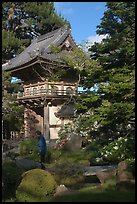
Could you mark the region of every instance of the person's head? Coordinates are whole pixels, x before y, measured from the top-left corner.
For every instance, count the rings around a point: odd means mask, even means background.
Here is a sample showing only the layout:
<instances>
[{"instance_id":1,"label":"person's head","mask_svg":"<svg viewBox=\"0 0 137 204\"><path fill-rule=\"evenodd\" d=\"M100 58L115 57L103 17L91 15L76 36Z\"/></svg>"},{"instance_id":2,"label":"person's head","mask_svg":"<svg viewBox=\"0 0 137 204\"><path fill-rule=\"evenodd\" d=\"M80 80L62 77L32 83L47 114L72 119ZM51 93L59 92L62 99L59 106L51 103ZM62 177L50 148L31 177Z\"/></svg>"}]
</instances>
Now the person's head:
<instances>
[{"instance_id":1,"label":"person's head","mask_svg":"<svg viewBox=\"0 0 137 204\"><path fill-rule=\"evenodd\" d=\"M42 134L41 131L37 130L36 133L37 136L40 136Z\"/></svg>"}]
</instances>

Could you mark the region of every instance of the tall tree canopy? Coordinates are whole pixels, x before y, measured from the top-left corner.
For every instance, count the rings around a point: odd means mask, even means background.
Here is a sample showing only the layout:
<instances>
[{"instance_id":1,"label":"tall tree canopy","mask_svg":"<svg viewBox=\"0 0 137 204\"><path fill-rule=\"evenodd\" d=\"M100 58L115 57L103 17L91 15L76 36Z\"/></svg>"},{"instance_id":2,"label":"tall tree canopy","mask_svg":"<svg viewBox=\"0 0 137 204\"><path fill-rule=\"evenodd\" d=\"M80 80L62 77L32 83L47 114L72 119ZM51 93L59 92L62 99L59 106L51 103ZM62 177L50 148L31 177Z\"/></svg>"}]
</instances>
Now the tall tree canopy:
<instances>
[{"instance_id":1,"label":"tall tree canopy","mask_svg":"<svg viewBox=\"0 0 137 204\"><path fill-rule=\"evenodd\" d=\"M100 43L95 43L89 50L91 54L91 58L99 62L102 68L88 71L88 75L87 75L83 84L88 90L96 85L96 89L92 92L80 97L77 104L78 112L84 114L79 121L80 121L80 127L84 129L90 128L90 133L96 137L103 138L107 140L109 137L116 138L120 136L125 136L134 129L135 123L135 2L108 2L106 5L107 9L104 13L101 23L97 28L97 34L102 34L108 36Z\"/></svg>"},{"instance_id":2,"label":"tall tree canopy","mask_svg":"<svg viewBox=\"0 0 137 204\"><path fill-rule=\"evenodd\" d=\"M54 7L54 3L52 2L3 2L2 5L2 10L3 14L2 19L2 56L3 62L10 59L15 55L22 51L24 48L30 44L31 39L39 35L45 34L56 29L60 27L66 23L68 23L64 18L56 14Z\"/></svg>"}]
</instances>

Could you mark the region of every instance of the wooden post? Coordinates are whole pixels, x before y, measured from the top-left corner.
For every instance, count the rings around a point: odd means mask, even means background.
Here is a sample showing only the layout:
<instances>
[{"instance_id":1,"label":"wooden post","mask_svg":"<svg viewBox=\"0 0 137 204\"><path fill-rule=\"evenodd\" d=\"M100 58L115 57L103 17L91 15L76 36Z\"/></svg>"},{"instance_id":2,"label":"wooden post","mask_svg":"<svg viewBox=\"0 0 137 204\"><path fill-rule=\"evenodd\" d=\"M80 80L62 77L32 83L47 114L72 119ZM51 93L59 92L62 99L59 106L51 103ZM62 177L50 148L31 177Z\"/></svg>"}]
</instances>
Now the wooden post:
<instances>
[{"instance_id":1,"label":"wooden post","mask_svg":"<svg viewBox=\"0 0 137 204\"><path fill-rule=\"evenodd\" d=\"M43 123L44 121L43 128L43 133L47 141L51 140L50 139L50 135L49 124L49 108L48 104L44 104L44 116Z\"/></svg>"}]
</instances>

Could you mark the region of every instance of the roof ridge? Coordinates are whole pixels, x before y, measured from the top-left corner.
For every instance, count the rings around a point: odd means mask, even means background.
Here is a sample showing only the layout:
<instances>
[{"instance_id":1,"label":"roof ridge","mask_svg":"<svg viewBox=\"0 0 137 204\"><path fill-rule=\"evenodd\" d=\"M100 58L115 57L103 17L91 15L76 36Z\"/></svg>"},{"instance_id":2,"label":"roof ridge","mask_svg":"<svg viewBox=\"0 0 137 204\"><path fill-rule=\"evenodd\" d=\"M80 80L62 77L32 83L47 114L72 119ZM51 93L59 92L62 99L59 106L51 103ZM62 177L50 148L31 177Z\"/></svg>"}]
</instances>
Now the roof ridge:
<instances>
[{"instance_id":1,"label":"roof ridge","mask_svg":"<svg viewBox=\"0 0 137 204\"><path fill-rule=\"evenodd\" d=\"M38 42L39 42L45 39L45 38L49 38L52 37L57 33L59 32L57 31L63 30L61 31L69 29L68 27L69 26L65 24L65 25L59 28L45 34L41 35L34 39L35 40Z\"/></svg>"}]
</instances>

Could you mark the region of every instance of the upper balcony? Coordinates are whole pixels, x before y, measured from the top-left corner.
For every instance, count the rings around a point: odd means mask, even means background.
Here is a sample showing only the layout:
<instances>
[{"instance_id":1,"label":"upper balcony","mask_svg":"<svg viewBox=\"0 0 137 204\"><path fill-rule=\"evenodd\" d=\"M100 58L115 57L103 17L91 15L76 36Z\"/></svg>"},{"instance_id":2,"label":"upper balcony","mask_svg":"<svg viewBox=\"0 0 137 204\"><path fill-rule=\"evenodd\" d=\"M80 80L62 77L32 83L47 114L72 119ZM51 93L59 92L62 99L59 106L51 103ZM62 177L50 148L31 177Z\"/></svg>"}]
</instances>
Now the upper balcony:
<instances>
[{"instance_id":1,"label":"upper balcony","mask_svg":"<svg viewBox=\"0 0 137 204\"><path fill-rule=\"evenodd\" d=\"M49 98L53 98L58 97L56 98L64 97L68 97L70 95L76 95L77 93L77 88L76 83L74 84L70 83L58 82L39 82L35 84L24 85L24 90L21 94L20 92L17 96L17 99L21 99L34 98L45 96Z\"/></svg>"}]
</instances>

